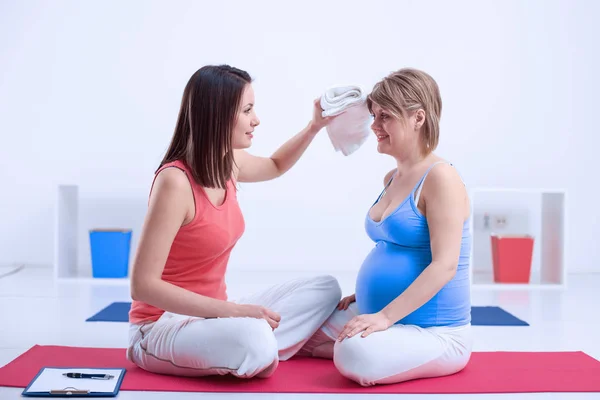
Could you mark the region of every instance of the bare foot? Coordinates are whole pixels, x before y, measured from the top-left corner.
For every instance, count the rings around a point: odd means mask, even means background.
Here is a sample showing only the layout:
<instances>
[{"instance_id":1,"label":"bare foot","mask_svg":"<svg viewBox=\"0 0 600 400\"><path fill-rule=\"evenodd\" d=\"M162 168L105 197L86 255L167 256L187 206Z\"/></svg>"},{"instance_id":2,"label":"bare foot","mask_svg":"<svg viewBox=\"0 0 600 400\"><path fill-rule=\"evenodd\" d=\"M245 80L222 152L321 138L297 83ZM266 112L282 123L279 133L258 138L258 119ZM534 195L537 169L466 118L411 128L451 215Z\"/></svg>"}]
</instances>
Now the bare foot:
<instances>
[{"instance_id":1,"label":"bare foot","mask_svg":"<svg viewBox=\"0 0 600 400\"><path fill-rule=\"evenodd\" d=\"M333 342L327 342L320 345L315 348L312 353L312 356L315 357L330 359L333 359L334 349L334 344L336 344L332 341Z\"/></svg>"},{"instance_id":2,"label":"bare foot","mask_svg":"<svg viewBox=\"0 0 600 400\"><path fill-rule=\"evenodd\" d=\"M277 368L279 361L278 357L274 362L265 369L258 374L257 373L256 377L261 378L267 378L273 375L273 374Z\"/></svg>"}]
</instances>

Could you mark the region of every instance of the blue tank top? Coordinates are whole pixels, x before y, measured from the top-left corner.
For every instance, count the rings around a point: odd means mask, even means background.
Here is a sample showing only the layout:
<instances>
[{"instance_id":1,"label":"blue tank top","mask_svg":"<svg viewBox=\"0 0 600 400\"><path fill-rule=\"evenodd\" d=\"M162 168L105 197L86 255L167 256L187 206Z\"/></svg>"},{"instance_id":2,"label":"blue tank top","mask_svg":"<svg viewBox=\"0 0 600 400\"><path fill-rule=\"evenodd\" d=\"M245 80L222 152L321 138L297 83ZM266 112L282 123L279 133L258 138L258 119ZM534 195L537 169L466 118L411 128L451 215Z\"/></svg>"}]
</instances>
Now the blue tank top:
<instances>
[{"instance_id":1,"label":"blue tank top","mask_svg":"<svg viewBox=\"0 0 600 400\"><path fill-rule=\"evenodd\" d=\"M423 183L434 163L428 169L406 199L389 215L379 222L375 222L367 212L365 226L367 234L376 244L364 261L358 274L356 284L356 301L360 313L377 313L408 288L430 263L432 259L428 225L426 219L417 208L415 193L419 188L418 197ZM470 286L469 268L470 260L471 238L468 219L463 226L460 254L456 274L436 295L418 309L395 323L398 324L410 324L422 327L443 326L458 326L470 323L471 319ZM377 204L392 180L393 176L373 205Z\"/></svg>"}]
</instances>

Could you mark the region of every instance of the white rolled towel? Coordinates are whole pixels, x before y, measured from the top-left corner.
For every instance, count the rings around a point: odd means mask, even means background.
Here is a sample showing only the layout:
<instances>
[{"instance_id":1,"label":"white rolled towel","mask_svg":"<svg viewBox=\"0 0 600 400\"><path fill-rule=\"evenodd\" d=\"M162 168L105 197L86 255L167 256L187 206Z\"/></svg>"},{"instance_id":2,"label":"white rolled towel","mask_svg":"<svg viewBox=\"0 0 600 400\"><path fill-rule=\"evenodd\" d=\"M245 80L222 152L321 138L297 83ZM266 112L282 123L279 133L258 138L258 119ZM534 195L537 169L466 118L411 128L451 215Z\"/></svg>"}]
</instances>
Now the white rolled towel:
<instances>
[{"instance_id":1,"label":"white rolled towel","mask_svg":"<svg viewBox=\"0 0 600 400\"><path fill-rule=\"evenodd\" d=\"M340 151L346 156L351 154L364 144L366 140L371 133L370 126L372 119L366 104L366 95L364 90L360 86L351 85L347 86L337 86L327 89L321 98L320 103L323 110L322 117L337 116L327 127L327 131L330 139L334 147L335 151Z\"/></svg>"}]
</instances>

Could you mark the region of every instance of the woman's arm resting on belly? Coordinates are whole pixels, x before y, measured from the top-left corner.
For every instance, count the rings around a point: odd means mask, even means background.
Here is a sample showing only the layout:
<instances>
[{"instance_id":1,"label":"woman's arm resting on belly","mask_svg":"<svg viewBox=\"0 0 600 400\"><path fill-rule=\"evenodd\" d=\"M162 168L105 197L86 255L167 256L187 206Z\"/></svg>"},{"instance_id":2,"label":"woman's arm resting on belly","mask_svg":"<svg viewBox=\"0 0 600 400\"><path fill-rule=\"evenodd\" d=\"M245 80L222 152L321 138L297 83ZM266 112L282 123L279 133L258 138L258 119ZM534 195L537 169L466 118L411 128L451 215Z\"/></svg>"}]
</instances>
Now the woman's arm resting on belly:
<instances>
[{"instance_id":1,"label":"woman's arm resting on belly","mask_svg":"<svg viewBox=\"0 0 600 400\"><path fill-rule=\"evenodd\" d=\"M373 332L386 329L397 321L408 315L423 305L442 289L455 275L459 259L464 221L469 211L467 195L462 181L452 166L443 163L431 171L421 193L421 197L426 206L426 216L429 228L431 245L432 261L412 284L400 295L378 313L358 316L349 322L341 333L340 338L353 336L358 333L365 331L363 337Z\"/></svg>"}]
</instances>

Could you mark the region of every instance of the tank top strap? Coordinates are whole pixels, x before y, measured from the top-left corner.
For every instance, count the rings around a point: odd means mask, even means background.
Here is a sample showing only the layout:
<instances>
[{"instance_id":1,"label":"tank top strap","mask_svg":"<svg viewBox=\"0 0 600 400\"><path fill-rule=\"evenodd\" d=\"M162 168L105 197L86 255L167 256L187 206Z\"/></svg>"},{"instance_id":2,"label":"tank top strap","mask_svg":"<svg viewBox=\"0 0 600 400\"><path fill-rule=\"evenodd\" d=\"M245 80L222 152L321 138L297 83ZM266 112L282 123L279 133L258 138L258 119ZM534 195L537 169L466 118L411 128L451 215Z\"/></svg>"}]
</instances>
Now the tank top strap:
<instances>
[{"instance_id":1,"label":"tank top strap","mask_svg":"<svg viewBox=\"0 0 600 400\"><path fill-rule=\"evenodd\" d=\"M438 164L445 163L452 165L452 164L446 161L438 161L430 165L417 184L416 184L411 193L411 197L415 198L414 202L417 206L419 200L422 188L424 183L427 176L434 166Z\"/></svg>"},{"instance_id":2,"label":"tank top strap","mask_svg":"<svg viewBox=\"0 0 600 400\"><path fill-rule=\"evenodd\" d=\"M183 171L187 174L189 174L189 171L185 163L180 160L176 160L174 161L168 162L160 166L156 172L155 175L157 175L166 168L175 167Z\"/></svg>"},{"instance_id":3,"label":"tank top strap","mask_svg":"<svg viewBox=\"0 0 600 400\"><path fill-rule=\"evenodd\" d=\"M397 169L395 169L393 173L383 189L374 203L375 204L380 201L381 198L385 193L397 173Z\"/></svg>"}]
</instances>

